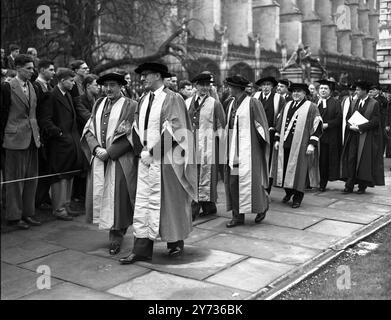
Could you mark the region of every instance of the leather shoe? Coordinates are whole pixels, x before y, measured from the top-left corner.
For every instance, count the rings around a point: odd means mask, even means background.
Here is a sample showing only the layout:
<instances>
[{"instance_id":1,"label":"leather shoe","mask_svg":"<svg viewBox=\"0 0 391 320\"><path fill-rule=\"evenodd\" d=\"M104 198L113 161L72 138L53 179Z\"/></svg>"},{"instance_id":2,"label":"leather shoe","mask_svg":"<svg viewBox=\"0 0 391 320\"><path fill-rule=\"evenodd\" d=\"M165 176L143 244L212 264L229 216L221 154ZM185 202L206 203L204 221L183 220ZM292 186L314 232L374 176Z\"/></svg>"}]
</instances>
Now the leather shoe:
<instances>
[{"instance_id":1,"label":"leather shoe","mask_svg":"<svg viewBox=\"0 0 391 320\"><path fill-rule=\"evenodd\" d=\"M36 220L31 217L25 217L27 218L23 218L24 222L25 222L32 226L40 226L42 223L41 222Z\"/></svg>"},{"instance_id":2,"label":"leather shoe","mask_svg":"<svg viewBox=\"0 0 391 320\"><path fill-rule=\"evenodd\" d=\"M263 220L264 220L265 216L266 216L266 212L262 212L264 213L259 213L256 215L255 222L256 223L258 224L259 223Z\"/></svg>"},{"instance_id":3,"label":"leather shoe","mask_svg":"<svg viewBox=\"0 0 391 320\"><path fill-rule=\"evenodd\" d=\"M109 251L110 255L115 255L119 253L121 247L119 243L112 243L111 242Z\"/></svg>"},{"instance_id":4,"label":"leather shoe","mask_svg":"<svg viewBox=\"0 0 391 320\"><path fill-rule=\"evenodd\" d=\"M321 192L325 192L326 190L326 188L324 187L320 187L319 190Z\"/></svg>"},{"instance_id":5,"label":"leather shoe","mask_svg":"<svg viewBox=\"0 0 391 320\"><path fill-rule=\"evenodd\" d=\"M132 253L127 257L126 257L119 259L120 264L124 265L131 264L132 264L138 261L147 261L152 259L148 257L146 257L140 256L133 253Z\"/></svg>"},{"instance_id":6,"label":"leather shoe","mask_svg":"<svg viewBox=\"0 0 391 320\"><path fill-rule=\"evenodd\" d=\"M353 189L345 187L343 191L344 194L352 193L353 191Z\"/></svg>"},{"instance_id":7,"label":"leather shoe","mask_svg":"<svg viewBox=\"0 0 391 320\"><path fill-rule=\"evenodd\" d=\"M226 226L228 228L230 228L235 227L240 225L244 225L244 221L240 220L237 220L233 219L227 223Z\"/></svg>"},{"instance_id":8,"label":"leather shoe","mask_svg":"<svg viewBox=\"0 0 391 320\"><path fill-rule=\"evenodd\" d=\"M168 253L169 257L175 257L179 256L183 254L183 248L178 247L170 249Z\"/></svg>"},{"instance_id":9,"label":"leather shoe","mask_svg":"<svg viewBox=\"0 0 391 320\"><path fill-rule=\"evenodd\" d=\"M365 189L358 189L357 194L363 194L367 191Z\"/></svg>"},{"instance_id":10,"label":"leather shoe","mask_svg":"<svg viewBox=\"0 0 391 320\"><path fill-rule=\"evenodd\" d=\"M80 208L74 208L76 207L71 204L67 204L69 205L66 205L66 210L69 216L74 217L80 216L80 215L84 214L84 210Z\"/></svg>"},{"instance_id":11,"label":"leather shoe","mask_svg":"<svg viewBox=\"0 0 391 320\"><path fill-rule=\"evenodd\" d=\"M282 203L286 203L290 201L291 197L291 195L287 195L283 197L285 198L282 199Z\"/></svg>"},{"instance_id":12,"label":"leather shoe","mask_svg":"<svg viewBox=\"0 0 391 320\"><path fill-rule=\"evenodd\" d=\"M70 215L62 213L63 214L54 213L54 216L59 220L68 221L72 221L73 219L74 218L70 216Z\"/></svg>"},{"instance_id":13,"label":"leather shoe","mask_svg":"<svg viewBox=\"0 0 391 320\"><path fill-rule=\"evenodd\" d=\"M9 222L9 226L10 225L17 228L22 230L26 230L30 228L30 227L25 221L21 220L17 221L15 221Z\"/></svg>"},{"instance_id":14,"label":"leather shoe","mask_svg":"<svg viewBox=\"0 0 391 320\"><path fill-rule=\"evenodd\" d=\"M299 208L301 204L300 202L293 202L292 207L293 208Z\"/></svg>"}]
</instances>

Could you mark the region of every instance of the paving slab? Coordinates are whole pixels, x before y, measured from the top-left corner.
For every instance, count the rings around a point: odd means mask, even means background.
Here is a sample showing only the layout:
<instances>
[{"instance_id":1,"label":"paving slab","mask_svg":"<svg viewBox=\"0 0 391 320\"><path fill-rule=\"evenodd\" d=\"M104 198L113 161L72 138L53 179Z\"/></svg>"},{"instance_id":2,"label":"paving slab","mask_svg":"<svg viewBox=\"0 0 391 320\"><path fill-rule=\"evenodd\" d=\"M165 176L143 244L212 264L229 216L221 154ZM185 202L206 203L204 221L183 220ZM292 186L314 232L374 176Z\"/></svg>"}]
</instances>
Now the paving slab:
<instances>
[{"instance_id":1,"label":"paving slab","mask_svg":"<svg viewBox=\"0 0 391 320\"><path fill-rule=\"evenodd\" d=\"M142 267L134 265L130 266L121 266L118 262L108 259L94 256L71 250L67 250L62 252L56 253L49 256L26 263L21 266L27 269L34 270L40 265L46 265L50 267L52 276L70 282L98 290L105 290L121 283L148 272L148 270Z\"/></svg>"},{"instance_id":2,"label":"paving slab","mask_svg":"<svg viewBox=\"0 0 391 320\"><path fill-rule=\"evenodd\" d=\"M360 224L357 224L337 221L329 220L324 220L306 230L310 231L331 235L342 237L348 237L354 232L364 227Z\"/></svg>"},{"instance_id":3,"label":"paving slab","mask_svg":"<svg viewBox=\"0 0 391 320\"><path fill-rule=\"evenodd\" d=\"M322 250L317 250L300 247L268 240L263 240L236 235L222 233L194 244L204 248L210 248L219 250L223 250L239 254L287 264L300 264L305 262L319 254Z\"/></svg>"},{"instance_id":4,"label":"paving slab","mask_svg":"<svg viewBox=\"0 0 391 320\"><path fill-rule=\"evenodd\" d=\"M294 266L290 265L267 261L254 258L249 258L207 279L208 282L224 285L243 290L254 292L266 286L287 272L288 272L294 268Z\"/></svg>"},{"instance_id":5,"label":"paving slab","mask_svg":"<svg viewBox=\"0 0 391 320\"><path fill-rule=\"evenodd\" d=\"M183 255L175 258L168 257L167 250L164 246L159 247L155 247L152 262L137 262L138 265L156 270L199 280L205 279L223 269L244 259L245 257L241 255L224 251L212 250L205 247L193 246L185 245L185 251Z\"/></svg>"},{"instance_id":6,"label":"paving slab","mask_svg":"<svg viewBox=\"0 0 391 320\"><path fill-rule=\"evenodd\" d=\"M205 282L181 277L169 274L162 273L155 271L136 278L126 283L124 283L109 290L106 292L130 299L139 300L242 300L251 294L249 292Z\"/></svg>"},{"instance_id":7,"label":"paving slab","mask_svg":"<svg viewBox=\"0 0 391 320\"><path fill-rule=\"evenodd\" d=\"M300 207L295 209L291 208L291 212L289 214L310 216L333 220L337 220L342 221L363 224L368 224L377 219L381 217L384 214L380 214L371 212L358 212L346 210L337 210L332 208L310 207L304 208ZM275 211L282 210L280 209L275 209Z\"/></svg>"},{"instance_id":8,"label":"paving slab","mask_svg":"<svg viewBox=\"0 0 391 320\"><path fill-rule=\"evenodd\" d=\"M217 230L221 232L230 233L241 235L244 235L261 239L273 240L298 246L324 250L328 248L342 238L340 237L312 232L305 230L301 230L264 224L255 225L257 224L240 226L229 229L225 227L227 219L219 218L214 221L212 221L199 225L198 228L202 228L210 230Z\"/></svg>"},{"instance_id":9,"label":"paving slab","mask_svg":"<svg viewBox=\"0 0 391 320\"><path fill-rule=\"evenodd\" d=\"M3 261L12 264L18 264L39 258L60 251L67 250L63 247L59 246L48 243L43 241L35 240L29 240L27 239L23 242L19 242L14 245L7 243L5 246L1 245L1 261Z\"/></svg>"},{"instance_id":10,"label":"paving slab","mask_svg":"<svg viewBox=\"0 0 391 320\"><path fill-rule=\"evenodd\" d=\"M287 227L296 229L300 229L302 230L323 220L323 217L319 217L300 215L295 214L289 211L289 209L285 212L274 210L269 210L265 218L262 222L263 223L279 226Z\"/></svg>"},{"instance_id":11,"label":"paving slab","mask_svg":"<svg viewBox=\"0 0 391 320\"><path fill-rule=\"evenodd\" d=\"M349 210L357 212L358 214L362 212L371 212L379 214L391 213L391 206L380 205L376 204L359 202L355 201L340 200L336 202L329 206L329 208L331 208L341 210Z\"/></svg>"},{"instance_id":12,"label":"paving slab","mask_svg":"<svg viewBox=\"0 0 391 320\"><path fill-rule=\"evenodd\" d=\"M203 229L197 228L193 228L193 230L190 234L190 235L185 241L185 245L190 244L192 244L201 240L203 240L211 237L217 234L219 232Z\"/></svg>"},{"instance_id":13,"label":"paving slab","mask_svg":"<svg viewBox=\"0 0 391 320\"><path fill-rule=\"evenodd\" d=\"M318 206L323 207L328 206L338 200L338 198L321 197L317 197L315 193L310 193L306 192L301 205L304 207L311 206ZM281 194L272 194L274 193L274 189L272 189L271 193L271 197L273 201L273 207L276 206L283 206L289 208L291 208L292 203L292 199L289 203L286 204L282 203L282 199L285 195L285 192Z\"/></svg>"},{"instance_id":14,"label":"paving slab","mask_svg":"<svg viewBox=\"0 0 391 320\"><path fill-rule=\"evenodd\" d=\"M118 296L110 294L105 292L101 292L84 287L80 286L70 283L61 283L48 290L40 290L19 299L22 300L125 300Z\"/></svg>"},{"instance_id":15,"label":"paving slab","mask_svg":"<svg viewBox=\"0 0 391 320\"><path fill-rule=\"evenodd\" d=\"M31 293L39 290L37 286L37 281L41 275L41 274L36 273L36 270L32 271L26 270L22 268L4 263L1 263L1 300L14 300ZM53 278L51 280L51 286L61 283L61 281Z\"/></svg>"}]
</instances>

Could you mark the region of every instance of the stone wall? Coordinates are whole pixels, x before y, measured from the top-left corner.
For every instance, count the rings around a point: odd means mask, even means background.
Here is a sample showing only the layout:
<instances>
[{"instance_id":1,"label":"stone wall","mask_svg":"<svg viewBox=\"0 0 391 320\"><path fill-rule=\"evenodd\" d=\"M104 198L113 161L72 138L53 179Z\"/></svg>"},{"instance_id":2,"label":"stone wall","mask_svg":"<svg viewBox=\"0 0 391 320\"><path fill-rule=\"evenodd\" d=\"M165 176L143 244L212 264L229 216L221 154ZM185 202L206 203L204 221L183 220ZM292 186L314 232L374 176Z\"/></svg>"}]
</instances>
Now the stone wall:
<instances>
[{"instance_id":1,"label":"stone wall","mask_svg":"<svg viewBox=\"0 0 391 320\"><path fill-rule=\"evenodd\" d=\"M380 7L380 13L379 36L379 42L377 48L377 61L379 65L380 81L381 84L391 87L391 0L381 0Z\"/></svg>"}]
</instances>

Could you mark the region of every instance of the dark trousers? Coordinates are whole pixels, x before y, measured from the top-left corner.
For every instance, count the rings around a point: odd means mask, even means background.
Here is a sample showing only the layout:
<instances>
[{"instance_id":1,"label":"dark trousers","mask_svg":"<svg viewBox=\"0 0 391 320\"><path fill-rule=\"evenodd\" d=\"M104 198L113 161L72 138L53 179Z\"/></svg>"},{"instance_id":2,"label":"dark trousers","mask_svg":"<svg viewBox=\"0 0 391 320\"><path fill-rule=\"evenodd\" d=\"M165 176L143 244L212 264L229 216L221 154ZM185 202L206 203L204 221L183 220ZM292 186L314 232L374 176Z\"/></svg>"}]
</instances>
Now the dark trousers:
<instances>
[{"instance_id":1,"label":"dark trousers","mask_svg":"<svg viewBox=\"0 0 391 320\"><path fill-rule=\"evenodd\" d=\"M293 202L296 203L301 203L303 199L304 195L304 193L293 189L285 188L284 189L287 196L292 197L293 195Z\"/></svg>"},{"instance_id":2,"label":"dark trousers","mask_svg":"<svg viewBox=\"0 0 391 320\"><path fill-rule=\"evenodd\" d=\"M147 238L135 238L132 253L136 254L136 255L148 258L152 258L153 252L153 247L154 241ZM183 239L175 242L168 242L167 244L167 248L169 249L173 249L177 247L184 248L184 243Z\"/></svg>"},{"instance_id":3,"label":"dark trousers","mask_svg":"<svg viewBox=\"0 0 391 320\"><path fill-rule=\"evenodd\" d=\"M356 182L357 162L357 157L359 141L359 134L354 133L350 133L352 134L351 139L346 147L347 157L345 161L347 161L346 166L345 164L347 174L345 186L345 188L349 189L353 189ZM359 185L359 188L364 189L366 188L366 185L362 184L363 185Z\"/></svg>"},{"instance_id":4,"label":"dark trousers","mask_svg":"<svg viewBox=\"0 0 391 320\"><path fill-rule=\"evenodd\" d=\"M51 201L49 193L51 183L51 179L49 178L39 178L38 181L36 193L35 202L36 207L38 207L44 203L51 203ZM44 147L41 147L38 151L38 172L39 176L49 175L49 164L47 163L47 159L45 155L45 151Z\"/></svg>"},{"instance_id":5,"label":"dark trousers","mask_svg":"<svg viewBox=\"0 0 391 320\"><path fill-rule=\"evenodd\" d=\"M125 235L127 231L127 228L122 228L124 229L110 229L109 234L109 241L112 243L116 243L120 245L122 244L123 238Z\"/></svg>"},{"instance_id":6,"label":"dark trousers","mask_svg":"<svg viewBox=\"0 0 391 320\"><path fill-rule=\"evenodd\" d=\"M290 197L293 195L293 202L301 203L303 199L304 195L304 193L297 190L288 188L284 188L286 195ZM289 156L291 148L284 148L284 164L283 179L285 182L285 176L288 163Z\"/></svg>"},{"instance_id":7,"label":"dark trousers","mask_svg":"<svg viewBox=\"0 0 391 320\"><path fill-rule=\"evenodd\" d=\"M81 174L74 177L73 186L73 193L72 198L75 199L84 200L86 195L86 185L87 181L86 180L85 174L83 171Z\"/></svg>"},{"instance_id":8,"label":"dark trousers","mask_svg":"<svg viewBox=\"0 0 391 320\"><path fill-rule=\"evenodd\" d=\"M19 220L23 217L30 217L35 215L35 197L37 185L37 179L32 179L30 180L22 181L6 184L6 220L13 221ZM38 176L38 152L33 142L27 150L5 150L5 181L9 181L29 178Z\"/></svg>"},{"instance_id":9,"label":"dark trousers","mask_svg":"<svg viewBox=\"0 0 391 320\"><path fill-rule=\"evenodd\" d=\"M197 215L202 207L203 214L212 214L217 212L216 204L213 202L207 201L203 201L195 202L197 201L192 201L191 207L192 205L192 212Z\"/></svg>"},{"instance_id":10,"label":"dark trousers","mask_svg":"<svg viewBox=\"0 0 391 320\"><path fill-rule=\"evenodd\" d=\"M320 170L320 186L321 188L325 188L329 179L329 144L321 143L320 146L319 168Z\"/></svg>"},{"instance_id":11,"label":"dark trousers","mask_svg":"<svg viewBox=\"0 0 391 320\"><path fill-rule=\"evenodd\" d=\"M244 221L244 214L240 214L239 209L239 175L231 175L230 172L231 169L228 166L229 174L229 195L231 200L232 208L232 215L234 220L240 221Z\"/></svg>"}]
</instances>

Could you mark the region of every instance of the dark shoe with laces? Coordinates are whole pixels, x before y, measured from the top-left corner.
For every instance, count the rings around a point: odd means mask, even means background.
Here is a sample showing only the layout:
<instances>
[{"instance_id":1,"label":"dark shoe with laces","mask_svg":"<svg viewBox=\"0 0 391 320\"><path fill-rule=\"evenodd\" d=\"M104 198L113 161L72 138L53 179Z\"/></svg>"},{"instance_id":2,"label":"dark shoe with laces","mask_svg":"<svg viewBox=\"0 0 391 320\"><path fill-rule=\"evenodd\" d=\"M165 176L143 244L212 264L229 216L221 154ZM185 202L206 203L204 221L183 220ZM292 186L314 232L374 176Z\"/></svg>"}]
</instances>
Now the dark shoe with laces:
<instances>
[{"instance_id":1,"label":"dark shoe with laces","mask_svg":"<svg viewBox=\"0 0 391 320\"><path fill-rule=\"evenodd\" d=\"M120 251L121 245L118 243L116 243L114 242L110 244L110 246L109 251L110 255L115 255L119 253Z\"/></svg>"},{"instance_id":2,"label":"dark shoe with laces","mask_svg":"<svg viewBox=\"0 0 391 320\"><path fill-rule=\"evenodd\" d=\"M22 230L26 230L30 228L30 227L26 222L22 220L17 220L19 221L8 221L8 225L16 228Z\"/></svg>"},{"instance_id":3,"label":"dark shoe with laces","mask_svg":"<svg viewBox=\"0 0 391 320\"><path fill-rule=\"evenodd\" d=\"M287 195L283 197L282 202L283 203L288 203L290 200L292 196L293 195Z\"/></svg>"},{"instance_id":4,"label":"dark shoe with laces","mask_svg":"<svg viewBox=\"0 0 391 320\"><path fill-rule=\"evenodd\" d=\"M259 213L256 215L255 222L256 223L258 224L262 222L266 216L266 211L262 213Z\"/></svg>"},{"instance_id":5,"label":"dark shoe with laces","mask_svg":"<svg viewBox=\"0 0 391 320\"><path fill-rule=\"evenodd\" d=\"M38 221L31 217L25 217L24 219L23 217L23 221L32 226L41 226L42 223L39 221Z\"/></svg>"},{"instance_id":6,"label":"dark shoe with laces","mask_svg":"<svg viewBox=\"0 0 391 320\"><path fill-rule=\"evenodd\" d=\"M300 202L293 202L292 207L293 208L299 208L301 204Z\"/></svg>"},{"instance_id":7,"label":"dark shoe with laces","mask_svg":"<svg viewBox=\"0 0 391 320\"><path fill-rule=\"evenodd\" d=\"M243 220L239 220L233 219L227 223L226 226L228 228L232 228L240 225L244 225L244 221Z\"/></svg>"},{"instance_id":8,"label":"dark shoe with laces","mask_svg":"<svg viewBox=\"0 0 391 320\"><path fill-rule=\"evenodd\" d=\"M179 256L183 254L184 249L180 247L176 247L171 249L170 249L168 253L169 257L175 257Z\"/></svg>"},{"instance_id":9,"label":"dark shoe with laces","mask_svg":"<svg viewBox=\"0 0 391 320\"><path fill-rule=\"evenodd\" d=\"M345 187L343 191L344 194L348 194L353 192L353 190L354 189Z\"/></svg>"},{"instance_id":10,"label":"dark shoe with laces","mask_svg":"<svg viewBox=\"0 0 391 320\"><path fill-rule=\"evenodd\" d=\"M129 256L119 259L120 264L124 265L131 264L132 264L138 261L148 261L152 259L149 257L140 256L133 253L132 252Z\"/></svg>"},{"instance_id":11,"label":"dark shoe with laces","mask_svg":"<svg viewBox=\"0 0 391 320\"><path fill-rule=\"evenodd\" d=\"M365 189L358 189L357 194L363 194L367 191Z\"/></svg>"}]
</instances>

